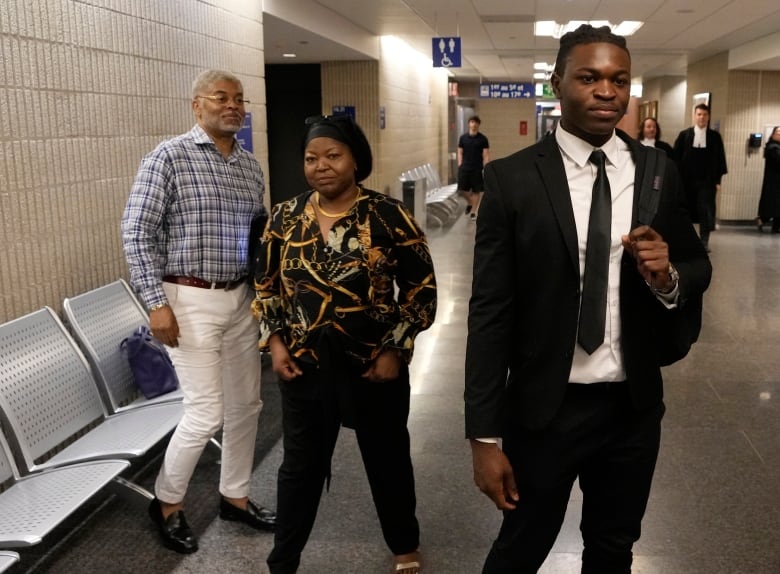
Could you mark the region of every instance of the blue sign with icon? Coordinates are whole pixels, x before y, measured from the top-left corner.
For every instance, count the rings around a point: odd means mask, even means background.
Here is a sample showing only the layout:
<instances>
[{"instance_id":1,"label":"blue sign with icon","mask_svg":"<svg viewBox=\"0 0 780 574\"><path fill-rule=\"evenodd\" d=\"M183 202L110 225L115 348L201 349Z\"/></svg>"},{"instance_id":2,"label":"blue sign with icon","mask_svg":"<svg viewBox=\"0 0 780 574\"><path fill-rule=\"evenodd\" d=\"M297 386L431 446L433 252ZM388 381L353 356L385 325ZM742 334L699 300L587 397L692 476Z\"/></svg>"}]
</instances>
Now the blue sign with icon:
<instances>
[{"instance_id":1,"label":"blue sign with icon","mask_svg":"<svg viewBox=\"0 0 780 574\"><path fill-rule=\"evenodd\" d=\"M236 137L243 149L253 154L252 127L252 119L251 112L247 112L244 119L242 126L236 134Z\"/></svg>"},{"instance_id":2,"label":"blue sign with icon","mask_svg":"<svg viewBox=\"0 0 780 574\"><path fill-rule=\"evenodd\" d=\"M348 116L355 120L356 118L356 111L355 106L332 106L332 116Z\"/></svg>"},{"instance_id":3,"label":"blue sign with icon","mask_svg":"<svg viewBox=\"0 0 780 574\"><path fill-rule=\"evenodd\" d=\"M434 37L432 40L432 53L433 67L457 68L461 67L461 37Z\"/></svg>"},{"instance_id":4,"label":"blue sign with icon","mask_svg":"<svg viewBox=\"0 0 780 574\"><path fill-rule=\"evenodd\" d=\"M508 99L530 99L535 98L535 84L531 83L483 83L479 85L479 98Z\"/></svg>"}]
</instances>

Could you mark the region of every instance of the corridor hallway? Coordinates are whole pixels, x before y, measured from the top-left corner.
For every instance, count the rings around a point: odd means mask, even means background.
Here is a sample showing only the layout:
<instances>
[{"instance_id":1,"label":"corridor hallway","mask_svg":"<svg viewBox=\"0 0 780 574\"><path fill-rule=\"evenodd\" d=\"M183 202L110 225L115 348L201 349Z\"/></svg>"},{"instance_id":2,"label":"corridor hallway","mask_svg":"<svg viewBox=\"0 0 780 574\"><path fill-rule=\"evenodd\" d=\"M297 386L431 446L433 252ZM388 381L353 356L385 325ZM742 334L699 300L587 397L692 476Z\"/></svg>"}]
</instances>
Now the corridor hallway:
<instances>
[{"instance_id":1,"label":"corridor hallway","mask_svg":"<svg viewBox=\"0 0 780 574\"><path fill-rule=\"evenodd\" d=\"M641 540L636 544L633 574L780 574L780 235L760 234L752 227L733 226L712 233L713 282L705 297L703 334L686 360L665 370L666 406L661 451ZM419 337L412 367L412 404L409 424L416 475L424 574L477 574L500 523L500 514L473 484L469 446L463 437L463 377L468 299L470 292L474 223L463 216L450 228L428 230L439 286L439 308L435 325ZM264 574L273 536L217 519L218 466L209 450L202 457L186 501L188 519L200 540L200 551L185 557L163 549L145 510L115 498L99 500L40 545L23 551L21 561L11 573ZM393 561L382 539L352 431L342 430L333 460L331 492L324 494L314 531L303 556L300 574L391 574ZM276 379L266 366L263 381L264 408L261 418L251 495L262 504L275 506L275 473L281 459L279 399ZM580 570L579 493L577 487L561 533L541 573L574 574ZM150 488L159 464L159 452L137 478Z\"/></svg>"}]
</instances>

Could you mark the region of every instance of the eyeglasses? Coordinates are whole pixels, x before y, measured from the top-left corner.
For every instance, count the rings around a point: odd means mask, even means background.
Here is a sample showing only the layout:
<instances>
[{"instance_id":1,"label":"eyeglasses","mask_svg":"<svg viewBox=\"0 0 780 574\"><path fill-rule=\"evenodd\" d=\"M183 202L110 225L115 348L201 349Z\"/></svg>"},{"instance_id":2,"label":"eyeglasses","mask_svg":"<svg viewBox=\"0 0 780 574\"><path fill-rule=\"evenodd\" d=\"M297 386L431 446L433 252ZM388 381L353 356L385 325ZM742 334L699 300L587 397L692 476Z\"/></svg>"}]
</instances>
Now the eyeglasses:
<instances>
[{"instance_id":1,"label":"eyeglasses","mask_svg":"<svg viewBox=\"0 0 780 574\"><path fill-rule=\"evenodd\" d=\"M232 100L235 104L239 106L243 106L251 103L250 100L245 99L241 96L230 97L226 94L217 94L213 95L199 95L195 98L203 98L211 100L219 105L224 106L228 104L228 102Z\"/></svg>"}]
</instances>

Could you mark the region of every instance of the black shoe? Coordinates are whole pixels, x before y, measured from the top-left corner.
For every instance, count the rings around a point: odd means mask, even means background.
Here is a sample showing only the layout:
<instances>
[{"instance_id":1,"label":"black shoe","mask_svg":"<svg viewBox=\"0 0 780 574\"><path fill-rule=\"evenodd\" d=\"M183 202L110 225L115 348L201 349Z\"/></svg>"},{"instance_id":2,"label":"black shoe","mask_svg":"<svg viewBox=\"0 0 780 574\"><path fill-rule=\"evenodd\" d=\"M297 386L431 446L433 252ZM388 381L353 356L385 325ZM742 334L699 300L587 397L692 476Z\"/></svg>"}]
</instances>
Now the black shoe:
<instances>
[{"instance_id":1,"label":"black shoe","mask_svg":"<svg viewBox=\"0 0 780 574\"><path fill-rule=\"evenodd\" d=\"M249 499L245 511L231 504L221 497L220 502L220 518L224 520L235 521L240 521L256 529L261 530L274 531L276 526L276 513L269 509L263 507L259 507Z\"/></svg>"},{"instance_id":2,"label":"black shoe","mask_svg":"<svg viewBox=\"0 0 780 574\"><path fill-rule=\"evenodd\" d=\"M151 518L157 525L164 545L168 548L183 554L189 554L198 551L198 543L196 538L186 522L183 511L179 510L164 519L159 499L155 498L150 502L149 509L149 514Z\"/></svg>"}]
</instances>

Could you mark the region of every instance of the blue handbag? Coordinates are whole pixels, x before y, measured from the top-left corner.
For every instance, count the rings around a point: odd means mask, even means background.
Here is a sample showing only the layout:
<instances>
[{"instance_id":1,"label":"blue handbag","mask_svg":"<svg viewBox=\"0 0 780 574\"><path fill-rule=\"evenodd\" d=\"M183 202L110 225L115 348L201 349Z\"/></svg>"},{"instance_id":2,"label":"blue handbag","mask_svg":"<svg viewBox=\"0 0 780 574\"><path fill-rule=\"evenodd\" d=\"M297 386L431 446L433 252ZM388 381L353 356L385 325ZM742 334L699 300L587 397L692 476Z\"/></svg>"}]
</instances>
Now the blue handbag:
<instances>
[{"instance_id":1,"label":"blue handbag","mask_svg":"<svg viewBox=\"0 0 780 574\"><path fill-rule=\"evenodd\" d=\"M134 382L144 396L149 399L171 392L178 387L178 378L174 366L164 345L153 337L147 325L141 325L132 334L121 342L120 350L128 362L134 377Z\"/></svg>"}]
</instances>

